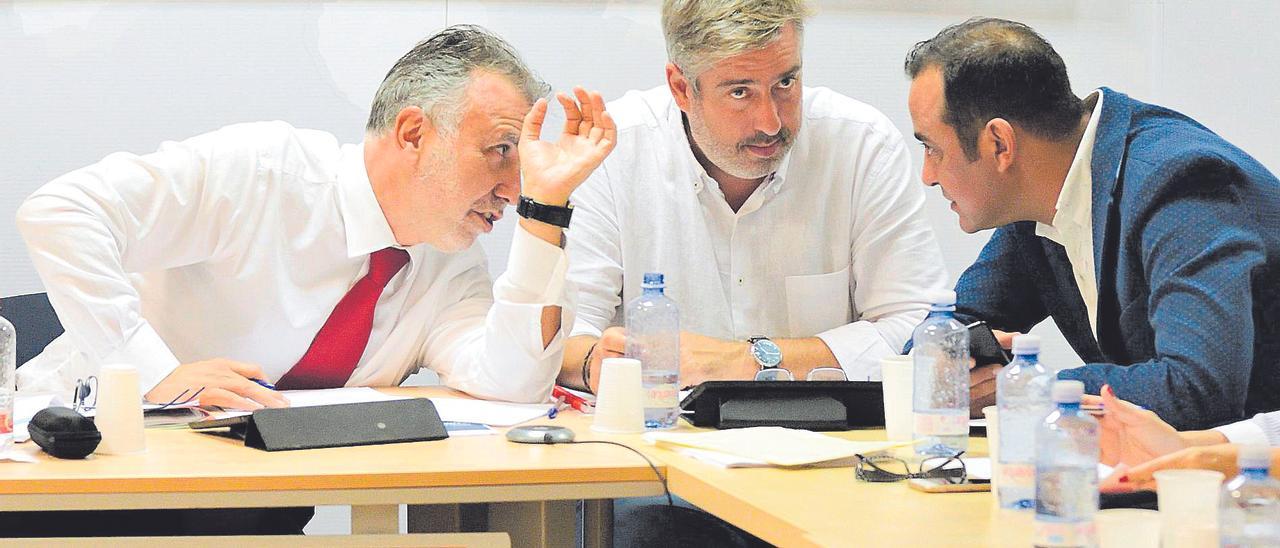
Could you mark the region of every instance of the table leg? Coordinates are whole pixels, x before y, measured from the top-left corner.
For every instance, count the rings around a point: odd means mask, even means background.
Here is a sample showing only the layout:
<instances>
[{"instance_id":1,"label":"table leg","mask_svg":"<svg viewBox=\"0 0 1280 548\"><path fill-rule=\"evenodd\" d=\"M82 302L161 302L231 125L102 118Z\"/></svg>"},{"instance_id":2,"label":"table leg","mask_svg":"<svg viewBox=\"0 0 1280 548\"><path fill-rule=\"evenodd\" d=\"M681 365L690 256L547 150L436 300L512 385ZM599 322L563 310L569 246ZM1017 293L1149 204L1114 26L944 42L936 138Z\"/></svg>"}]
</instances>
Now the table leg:
<instances>
[{"instance_id":1,"label":"table leg","mask_svg":"<svg viewBox=\"0 0 1280 548\"><path fill-rule=\"evenodd\" d=\"M385 504L383 505L355 505L351 507L352 534L399 534L399 504Z\"/></svg>"},{"instance_id":2,"label":"table leg","mask_svg":"<svg viewBox=\"0 0 1280 548\"><path fill-rule=\"evenodd\" d=\"M513 546L536 548L556 548L574 545L576 529L576 500L556 500L553 501L492 503L489 509L489 526L491 531L509 533Z\"/></svg>"},{"instance_id":3,"label":"table leg","mask_svg":"<svg viewBox=\"0 0 1280 548\"><path fill-rule=\"evenodd\" d=\"M609 499L583 500L583 544L585 548L611 548L613 544L613 500Z\"/></svg>"}]
</instances>

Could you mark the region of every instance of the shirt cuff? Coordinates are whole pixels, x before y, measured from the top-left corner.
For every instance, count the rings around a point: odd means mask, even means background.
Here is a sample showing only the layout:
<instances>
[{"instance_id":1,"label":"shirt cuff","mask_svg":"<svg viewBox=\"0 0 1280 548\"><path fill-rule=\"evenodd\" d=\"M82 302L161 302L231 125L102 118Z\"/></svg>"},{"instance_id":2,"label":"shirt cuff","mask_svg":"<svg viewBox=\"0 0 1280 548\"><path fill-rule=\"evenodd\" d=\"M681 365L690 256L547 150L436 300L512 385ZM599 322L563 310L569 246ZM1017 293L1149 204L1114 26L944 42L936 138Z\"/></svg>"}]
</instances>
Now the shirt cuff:
<instances>
[{"instance_id":1,"label":"shirt cuff","mask_svg":"<svg viewBox=\"0 0 1280 548\"><path fill-rule=\"evenodd\" d=\"M142 323L122 345L109 354L101 358L100 364L117 364L132 365L138 370L140 390L144 396L179 366L179 361L160 337L148 323Z\"/></svg>"},{"instance_id":2,"label":"shirt cuff","mask_svg":"<svg viewBox=\"0 0 1280 548\"><path fill-rule=\"evenodd\" d=\"M1228 424L1212 429L1221 433L1227 438L1229 442L1235 444L1258 445L1270 445L1264 429L1258 423L1251 419Z\"/></svg>"},{"instance_id":3,"label":"shirt cuff","mask_svg":"<svg viewBox=\"0 0 1280 548\"><path fill-rule=\"evenodd\" d=\"M517 224L510 251L507 269L495 284L494 293L496 299L515 304L526 304L553 305L562 301L568 262L564 250L530 234L522 227Z\"/></svg>"},{"instance_id":4,"label":"shirt cuff","mask_svg":"<svg viewBox=\"0 0 1280 548\"><path fill-rule=\"evenodd\" d=\"M872 380L877 381L882 379L879 363L880 358L898 353L885 343L880 333L869 321L856 321L815 335L824 342L835 356L840 366L845 372L848 379L852 381Z\"/></svg>"}]
</instances>

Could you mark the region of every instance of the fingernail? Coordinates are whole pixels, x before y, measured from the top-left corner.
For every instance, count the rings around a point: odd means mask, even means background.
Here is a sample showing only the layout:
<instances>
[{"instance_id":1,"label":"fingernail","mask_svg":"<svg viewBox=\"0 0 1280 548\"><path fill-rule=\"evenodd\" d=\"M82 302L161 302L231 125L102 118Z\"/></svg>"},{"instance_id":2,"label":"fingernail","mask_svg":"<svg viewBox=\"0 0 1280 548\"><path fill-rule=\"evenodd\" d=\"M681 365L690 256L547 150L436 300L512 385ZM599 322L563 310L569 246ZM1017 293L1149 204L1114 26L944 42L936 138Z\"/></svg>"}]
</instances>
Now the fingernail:
<instances>
[{"instance_id":1,"label":"fingernail","mask_svg":"<svg viewBox=\"0 0 1280 548\"><path fill-rule=\"evenodd\" d=\"M1119 477L1118 482L1123 483L1127 483L1131 480L1127 474Z\"/></svg>"}]
</instances>

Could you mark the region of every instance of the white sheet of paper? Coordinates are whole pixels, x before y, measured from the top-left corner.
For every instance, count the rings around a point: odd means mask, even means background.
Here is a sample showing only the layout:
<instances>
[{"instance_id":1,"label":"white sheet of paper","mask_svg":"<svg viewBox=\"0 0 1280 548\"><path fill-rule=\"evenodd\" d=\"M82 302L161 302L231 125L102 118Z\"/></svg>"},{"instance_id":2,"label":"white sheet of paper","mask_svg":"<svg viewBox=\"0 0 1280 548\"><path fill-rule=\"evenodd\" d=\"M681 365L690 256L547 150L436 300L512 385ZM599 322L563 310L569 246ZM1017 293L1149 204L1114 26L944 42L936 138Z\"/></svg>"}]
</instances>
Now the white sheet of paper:
<instances>
[{"instance_id":1,"label":"white sheet of paper","mask_svg":"<svg viewBox=\"0 0 1280 548\"><path fill-rule=\"evenodd\" d=\"M369 387L344 387L344 388L282 391L282 393L290 402L292 407L307 407L312 406L357 403L398 400L407 398L403 396L395 396L386 394Z\"/></svg>"},{"instance_id":2,"label":"white sheet of paper","mask_svg":"<svg viewBox=\"0 0 1280 548\"><path fill-rule=\"evenodd\" d=\"M551 406L550 404L520 404L453 398L430 398L443 421L482 423L491 426L510 426L525 422L546 415Z\"/></svg>"}]
</instances>

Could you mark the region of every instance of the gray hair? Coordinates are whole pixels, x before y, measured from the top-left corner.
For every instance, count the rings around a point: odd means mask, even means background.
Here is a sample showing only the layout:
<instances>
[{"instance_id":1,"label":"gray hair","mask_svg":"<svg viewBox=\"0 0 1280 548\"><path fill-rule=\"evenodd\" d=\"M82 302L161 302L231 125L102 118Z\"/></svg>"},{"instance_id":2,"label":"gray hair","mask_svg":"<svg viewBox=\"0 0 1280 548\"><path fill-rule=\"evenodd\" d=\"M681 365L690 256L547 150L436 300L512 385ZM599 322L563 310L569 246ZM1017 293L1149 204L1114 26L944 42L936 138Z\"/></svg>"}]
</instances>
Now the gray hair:
<instances>
[{"instance_id":1,"label":"gray hair","mask_svg":"<svg viewBox=\"0 0 1280 548\"><path fill-rule=\"evenodd\" d=\"M460 121L465 105L464 91L476 70L490 71L509 78L531 103L549 94L551 88L526 66L512 47L502 39L483 28L472 25L453 25L420 42L395 63L375 94L365 132L377 135L390 130L401 110L413 106L421 107L441 133L453 135Z\"/></svg>"},{"instance_id":2,"label":"gray hair","mask_svg":"<svg viewBox=\"0 0 1280 548\"><path fill-rule=\"evenodd\" d=\"M762 48L777 38L782 29L788 24L794 24L797 32L803 31L803 20L811 13L804 0L664 0L662 10L662 24L669 58L688 78L696 92L698 88L697 77L714 63L737 54Z\"/></svg>"}]
</instances>

